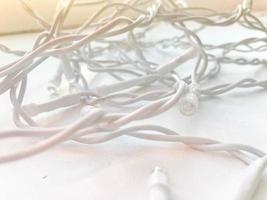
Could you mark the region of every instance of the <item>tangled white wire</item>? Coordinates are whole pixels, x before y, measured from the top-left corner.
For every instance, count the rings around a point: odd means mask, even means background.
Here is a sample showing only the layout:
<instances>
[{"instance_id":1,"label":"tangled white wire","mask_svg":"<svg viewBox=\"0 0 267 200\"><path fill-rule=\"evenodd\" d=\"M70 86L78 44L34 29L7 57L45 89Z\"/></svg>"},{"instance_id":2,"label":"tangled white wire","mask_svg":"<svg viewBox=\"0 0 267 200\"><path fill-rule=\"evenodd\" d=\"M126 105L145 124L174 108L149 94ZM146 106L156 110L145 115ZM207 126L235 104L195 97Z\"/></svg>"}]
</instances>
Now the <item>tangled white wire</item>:
<instances>
[{"instance_id":1,"label":"tangled white wire","mask_svg":"<svg viewBox=\"0 0 267 200\"><path fill-rule=\"evenodd\" d=\"M0 51L18 56L16 60L0 67L0 94L9 92L11 101L14 108L14 121L19 129L1 131L0 136L1 140L16 137L35 137L46 138L38 143L18 152L0 155L0 162L8 162L24 158L39 153L67 140L72 140L80 143L89 144L102 143L124 135L137 138L156 141L179 142L201 151L224 151L229 153L248 164L252 161L265 156L265 153L251 146L235 144L223 144L211 139L186 136L181 136L175 132L166 128L154 125L129 126L131 122L148 118L158 115L179 104L181 113L185 115L192 115L197 111L201 97L206 96L221 95L237 88L267 87L267 80L258 80L251 78L246 78L235 82L216 85L208 84L210 80L219 76L222 67L230 63L241 65L266 66L267 60L258 58L247 59L244 55L253 52L266 52L267 48L266 27L257 16L252 13L252 0L243 0L234 11L222 13L206 8L199 8L187 7L184 1L164 0L149 1L143 0L127 0L122 3L113 3L109 1L78 1L71 0L56 13L53 23L47 22L37 13L25 1L21 0L23 8L35 19L43 30L37 38L31 51L13 50L3 45L0 46ZM40 64L50 57L60 60L61 64L57 68L48 86L48 90L56 97L49 101L38 104L34 103L25 105L23 101L27 87L27 79L33 69L37 68ZM197 34L208 27L225 27L236 24L244 28L265 33L264 37L249 37L236 42L222 43L218 45L205 43ZM37 115L73 105L91 106L91 110L74 123L64 127L54 128L41 127L33 118ZM64 23L71 9L96 5L102 7L84 23L75 29L68 29L64 27ZM85 69L98 74L107 74L114 79L113 84L90 86L84 73ZM169 61L160 63L148 58L147 52L152 51L159 54L168 48L175 48L177 55L173 56ZM151 39L149 35L160 25L170 26L175 33L175 37ZM189 62L193 68L188 68L186 77L180 74L180 66ZM60 88L64 87L64 83L68 83L69 93L65 94L60 93ZM104 109L103 104L114 108L112 112ZM189 23L195 23L193 30Z\"/></svg>"}]
</instances>

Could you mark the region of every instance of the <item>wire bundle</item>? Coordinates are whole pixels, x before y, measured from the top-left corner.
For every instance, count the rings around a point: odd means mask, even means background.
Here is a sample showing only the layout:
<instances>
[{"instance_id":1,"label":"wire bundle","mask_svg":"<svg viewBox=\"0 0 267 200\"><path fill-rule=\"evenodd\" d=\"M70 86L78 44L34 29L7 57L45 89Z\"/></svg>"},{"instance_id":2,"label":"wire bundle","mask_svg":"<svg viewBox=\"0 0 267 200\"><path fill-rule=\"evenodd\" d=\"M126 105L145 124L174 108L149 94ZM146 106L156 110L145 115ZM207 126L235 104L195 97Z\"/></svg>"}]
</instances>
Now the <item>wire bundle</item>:
<instances>
[{"instance_id":1,"label":"wire bundle","mask_svg":"<svg viewBox=\"0 0 267 200\"><path fill-rule=\"evenodd\" d=\"M72 140L79 143L88 144L102 143L122 136L126 136L155 141L179 142L201 151L220 151L227 152L248 164L252 161L265 156L265 153L251 146L236 144L223 144L217 141L205 138L186 136L182 136L167 128L155 125L131 125L132 122L157 116L178 104L183 115L193 115L197 110L201 97L208 96L221 95L237 88L249 88L260 87L265 89L267 85L267 80L258 80L251 78L242 79L235 82L212 85L210 81L220 77L222 68L228 64L260 66L266 66L266 60L259 58L247 58L247 54L266 52L266 27L257 16L252 13L252 1L245 0L231 12L220 13L207 8L197 8L187 7L186 2L169 0L159 1L127 0L122 3L107 1L86 2L71 0L58 10L52 23L46 22L27 2L21 1L23 7L38 23L44 29L38 36L30 51L16 50L0 45L0 51L18 56L16 60L0 67L0 94L9 92L11 102L14 108L13 119L19 129L1 131L0 136L1 140L17 137L35 137L43 139L36 144L20 151L0 155L0 162L7 162L24 158L39 153L67 140ZM27 89L27 80L33 70L50 57L61 61L48 85L48 90L56 97L44 103L23 104L23 100ZM262 37L248 37L239 41L216 44L205 43L199 36L202 31L212 27L228 27L234 25L238 25L250 30L260 32ZM35 116L62 108L67 108L75 105L90 106L90 110L73 123L63 127L42 127L34 120ZM75 28L66 28L64 24L71 10L95 5L100 7L87 21ZM112 83L93 85L87 79L86 73L104 74L110 76ZM163 36L153 38L153 33L160 27L170 27L174 34L169 37ZM168 54L163 62L159 62L148 54L159 56L166 53L169 48L175 49L176 54ZM194 66L185 68L186 74L182 73L182 66ZM68 93L60 92L67 85ZM106 109L107 105L113 109Z\"/></svg>"}]
</instances>

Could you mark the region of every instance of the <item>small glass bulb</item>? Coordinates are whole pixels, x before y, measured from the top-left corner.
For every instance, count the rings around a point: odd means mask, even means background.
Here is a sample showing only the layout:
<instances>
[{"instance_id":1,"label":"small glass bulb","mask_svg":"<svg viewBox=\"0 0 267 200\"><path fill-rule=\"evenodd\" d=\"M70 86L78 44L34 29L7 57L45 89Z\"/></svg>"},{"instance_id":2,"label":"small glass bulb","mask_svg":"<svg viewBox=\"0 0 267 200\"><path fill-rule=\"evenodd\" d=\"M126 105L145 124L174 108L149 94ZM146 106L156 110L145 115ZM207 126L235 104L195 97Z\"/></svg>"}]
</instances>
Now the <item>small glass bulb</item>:
<instances>
[{"instance_id":1,"label":"small glass bulb","mask_svg":"<svg viewBox=\"0 0 267 200\"><path fill-rule=\"evenodd\" d=\"M150 182L149 200L169 200L170 198L170 193L169 189L168 178L166 172L161 169L160 167L156 167L153 171L151 175Z\"/></svg>"}]
</instances>

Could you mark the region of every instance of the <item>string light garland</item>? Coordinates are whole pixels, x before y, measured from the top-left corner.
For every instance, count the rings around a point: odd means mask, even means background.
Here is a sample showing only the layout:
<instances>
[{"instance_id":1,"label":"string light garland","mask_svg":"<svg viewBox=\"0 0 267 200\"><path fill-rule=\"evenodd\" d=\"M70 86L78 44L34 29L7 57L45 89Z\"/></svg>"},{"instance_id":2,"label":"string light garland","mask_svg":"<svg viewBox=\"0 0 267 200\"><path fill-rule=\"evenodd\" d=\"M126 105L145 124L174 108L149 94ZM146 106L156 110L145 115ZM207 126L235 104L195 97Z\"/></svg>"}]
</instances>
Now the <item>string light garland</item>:
<instances>
[{"instance_id":1,"label":"string light garland","mask_svg":"<svg viewBox=\"0 0 267 200\"><path fill-rule=\"evenodd\" d=\"M35 155L63 142L70 140L84 144L93 144L102 143L123 136L131 137L154 141L179 142L201 151L210 151L227 152L251 166L256 163L260 162L259 167L252 167L254 172L252 184L247 191L240 194L237 200L251 197L252 190L259 180L266 165L266 153L250 146L239 144L223 144L214 140L200 137L182 136L175 132L164 127L153 125L131 125L132 122L157 116L178 104L180 112L186 116L193 115L201 104L202 97L222 95L236 89L267 88L267 80L258 80L249 77L230 83L225 83L214 85L209 83L220 77L222 68L228 64L259 66L265 66L267 62L264 58L252 58L247 54L267 52L266 26L252 11L252 1L244 0L231 12L220 13L208 8L188 7L185 1L163 0L127 0L121 3L116 3L109 1L67 1L62 8L58 10L52 23L46 21L25 1L21 0L22 6L38 23L43 30L36 39L30 51L14 50L4 45L0 44L0 51L17 56L16 60L0 67L0 94L9 93L10 100L14 108L13 119L18 129L1 131L0 135L1 141L16 137L34 137L42 139L38 143L27 148L16 152L0 155L0 163L13 161ZM28 84L27 80L33 70L49 58L53 58L60 61L47 87L53 98L47 102L26 104L23 102L27 89ZM227 27L237 25L249 30L260 32L263 37L249 37L233 42L226 42L218 44L210 44L201 39L199 35L203 30L213 27ZM62 127L43 127L35 120L35 116L62 108L67 108L78 105L91 108L75 122ZM64 28L64 24L71 10L98 4L99 9L86 22L73 29ZM90 85L85 72L109 75L114 82L108 84ZM167 26L176 34L172 37L162 36L152 40L150 35L160 26ZM167 56L168 60L161 63L154 59L149 58L147 51L158 55L163 52L168 54L167 48L173 48L177 54ZM181 73L181 66L188 66L185 75ZM68 89L67 94L59 92L67 85ZM112 111L104 109L106 105L113 108Z\"/></svg>"}]
</instances>

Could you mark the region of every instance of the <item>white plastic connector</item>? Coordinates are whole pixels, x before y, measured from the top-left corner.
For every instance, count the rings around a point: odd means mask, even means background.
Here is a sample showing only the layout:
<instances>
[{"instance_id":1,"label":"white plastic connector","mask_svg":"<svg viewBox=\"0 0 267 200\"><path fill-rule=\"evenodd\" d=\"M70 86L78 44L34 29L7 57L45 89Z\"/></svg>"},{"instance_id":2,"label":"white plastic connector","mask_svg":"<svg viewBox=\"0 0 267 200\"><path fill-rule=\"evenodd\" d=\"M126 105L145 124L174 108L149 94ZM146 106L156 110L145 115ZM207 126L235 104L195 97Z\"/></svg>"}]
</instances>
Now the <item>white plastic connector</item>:
<instances>
[{"instance_id":1,"label":"white plastic connector","mask_svg":"<svg viewBox=\"0 0 267 200\"><path fill-rule=\"evenodd\" d=\"M192 92L187 93L184 97L183 96L179 103L180 108L180 112L184 115L186 116L190 116L194 114L195 114L195 113L198 109L199 104L199 100L198 96L194 93Z\"/></svg>"},{"instance_id":2,"label":"white plastic connector","mask_svg":"<svg viewBox=\"0 0 267 200\"><path fill-rule=\"evenodd\" d=\"M170 198L170 193L168 179L167 175L165 171L159 167L156 167L153 171L150 180L150 187L149 196L149 200L169 200Z\"/></svg>"},{"instance_id":3,"label":"white plastic connector","mask_svg":"<svg viewBox=\"0 0 267 200\"><path fill-rule=\"evenodd\" d=\"M196 84L192 84L188 87L188 91L185 94L181 99L179 103L179 108L181 113L186 116L190 116L194 114L198 110L199 104L199 93L198 88L200 87Z\"/></svg>"}]
</instances>

